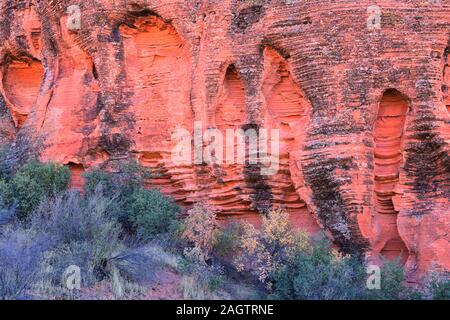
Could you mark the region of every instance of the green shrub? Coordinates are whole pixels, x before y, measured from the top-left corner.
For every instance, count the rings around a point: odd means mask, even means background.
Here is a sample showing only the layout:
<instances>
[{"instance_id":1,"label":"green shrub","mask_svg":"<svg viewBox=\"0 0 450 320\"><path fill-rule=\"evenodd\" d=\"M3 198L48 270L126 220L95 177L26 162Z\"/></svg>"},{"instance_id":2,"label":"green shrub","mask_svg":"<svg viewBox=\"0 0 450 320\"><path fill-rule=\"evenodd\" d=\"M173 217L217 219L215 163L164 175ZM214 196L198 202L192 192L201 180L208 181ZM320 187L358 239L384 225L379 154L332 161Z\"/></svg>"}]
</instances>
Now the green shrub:
<instances>
[{"instance_id":1,"label":"green shrub","mask_svg":"<svg viewBox=\"0 0 450 320\"><path fill-rule=\"evenodd\" d=\"M115 194L116 190L114 180L112 175L102 170L95 169L87 172L83 173L84 181L84 185L83 187L86 194L91 194L95 192L97 188L101 186L103 192L110 195Z\"/></svg>"},{"instance_id":2,"label":"green shrub","mask_svg":"<svg viewBox=\"0 0 450 320\"><path fill-rule=\"evenodd\" d=\"M144 167L133 161L122 165L116 170L118 172L107 172L98 168L84 173L85 184L84 189L87 194L95 192L98 186L101 185L104 193L110 196L114 194L120 199L128 196L138 189L144 186L145 179L151 178L151 175L147 168Z\"/></svg>"},{"instance_id":3,"label":"green shrub","mask_svg":"<svg viewBox=\"0 0 450 320\"><path fill-rule=\"evenodd\" d=\"M7 147L1 147L0 150L0 180L6 180L10 177L11 173L11 169L8 164L7 162L7 158L9 150L9 146L5 146Z\"/></svg>"},{"instance_id":4,"label":"green shrub","mask_svg":"<svg viewBox=\"0 0 450 320\"><path fill-rule=\"evenodd\" d=\"M68 188L70 177L70 173L68 168L60 165L50 163L42 164L35 161L31 161L21 167L10 181L0 181L0 194L5 201L16 206L18 217L23 220L35 209L44 198L53 196Z\"/></svg>"},{"instance_id":5,"label":"green shrub","mask_svg":"<svg viewBox=\"0 0 450 320\"><path fill-rule=\"evenodd\" d=\"M385 300L398 300L404 298L408 298L412 293L412 291L405 287L404 288L403 282L405 278L404 270L400 262L397 260L392 261L386 260L381 268L381 290L372 290L368 291L368 299Z\"/></svg>"},{"instance_id":6,"label":"green shrub","mask_svg":"<svg viewBox=\"0 0 450 320\"><path fill-rule=\"evenodd\" d=\"M311 300L348 299L364 298L366 280L365 273L362 263L355 258L347 256L341 256L332 250L330 242L324 238L313 242L311 251L304 251L298 254L294 260L276 269L269 277L273 285L273 292L272 297L279 299Z\"/></svg>"},{"instance_id":7,"label":"green shrub","mask_svg":"<svg viewBox=\"0 0 450 320\"><path fill-rule=\"evenodd\" d=\"M245 235L245 225L240 222L233 222L223 227L217 231L216 239L213 246L213 250L214 254L223 259L228 260L232 260L234 255L235 255L241 246L242 241Z\"/></svg>"},{"instance_id":8,"label":"green shrub","mask_svg":"<svg viewBox=\"0 0 450 320\"><path fill-rule=\"evenodd\" d=\"M450 273L446 272L448 273L440 274L432 274L430 280L428 284L428 289L431 295L431 299L436 300L450 300Z\"/></svg>"},{"instance_id":9,"label":"green shrub","mask_svg":"<svg viewBox=\"0 0 450 320\"><path fill-rule=\"evenodd\" d=\"M127 207L128 218L133 227L141 238L147 240L152 239L159 234L161 234L169 232L176 221L179 208L175 203L165 196L161 194L159 190L147 190L142 187L131 194L128 200Z\"/></svg>"},{"instance_id":10,"label":"green shrub","mask_svg":"<svg viewBox=\"0 0 450 320\"><path fill-rule=\"evenodd\" d=\"M165 214L167 218L172 219L174 211L176 213L177 209L169 199L161 195L156 191L147 192L144 188L144 182L151 176L149 171L135 162L130 162L121 166L114 172L107 172L97 169L84 173L85 183L84 189L86 194L93 194L99 187L103 194L110 197L114 196L115 200L113 205L109 209L110 213L120 222L124 230L130 231L133 230L138 231L143 238L151 238L158 232L157 230L167 231L157 219L163 219ZM168 209L166 213L161 211Z\"/></svg>"}]
</instances>

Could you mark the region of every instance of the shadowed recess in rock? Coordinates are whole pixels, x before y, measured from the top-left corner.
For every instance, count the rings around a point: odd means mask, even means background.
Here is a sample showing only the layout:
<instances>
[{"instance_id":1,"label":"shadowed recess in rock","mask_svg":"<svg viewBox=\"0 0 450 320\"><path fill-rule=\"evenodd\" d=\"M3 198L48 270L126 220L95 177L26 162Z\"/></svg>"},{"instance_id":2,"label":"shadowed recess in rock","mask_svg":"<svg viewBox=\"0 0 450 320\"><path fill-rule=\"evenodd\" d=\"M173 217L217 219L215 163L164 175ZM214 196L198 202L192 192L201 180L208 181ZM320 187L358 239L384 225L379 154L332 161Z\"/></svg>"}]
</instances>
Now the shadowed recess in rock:
<instances>
[{"instance_id":1,"label":"shadowed recess in rock","mask_svg":"<svg viewBox=\"0 0 450 320\"><path fill-rule=\"evenodd\" d=\"M158 17L151 15L137 18L134 23L134 28L122 24L120 31L123 41L125 58L126 90L130 95L130 110L134 115L135 119L133 137L135 144L135 151L142 165L152 168L157 177L151 182L164 192L172 195L179 201L185 200L186 194L184 182L186 178L193 175L191 167L174 167L171 162L171 152L174 143L170 137L176 128L192 129L193 117L189 101L189 79L190 59L184 43L173 26L166 23Z\"/></svg>"},{"instance_id":2,"label":"shadowed recess in rock","mask_svg":"<svg viewBox=\"0 0 450 320\"><path fill-rule=\"evenodd\" d=\"M39 55L42 47L42 40L41 33L42 35L41 26L41 22L39 17L36 11L34 6L32 5L29 9L25 9L23 12L24 17L23 18L23 27L26 32L27 40L31 50L35 55Z\"/></svg>"},{"instance_id":3,"label":"shadowed recess in rock","mask_svg":"<svg viewBox=\"0 0 450 320\"><path fill-rule=\"evenodd\" d=\"M221 213L225 215L247 214L253 212L249 208L250 203L248 198L250 190L246 189L243 179L243 164L237 164L236 151L238 147L236 137L227 137L227 131L235 133L240 129L245 122L246 118L245 113L245 89L244 84L239 74L234 65L230 65L226 71L223 83L215 112L215 123L216 127L223 135L224 139L224 150L223 148L224 161L221 166L216 166L213 170L215 180L212 186L212 190L209 194L209 202L213 205L221 208ZM226 156L227 144L229 144L229 149L233 154L233 161L228 162L225 158Z\"/></svg>"},{"instance_id":4,"label":"shadowed recess in rock","mask_svg":"<svg viewBox=\"0 0 450 320\"><path fill-rule=\"evenodd\" d=\"M220 99L219 105L216 111L216 115L215 119L217 128L223 132L227 129L239 129L245 120L245 90L244 85L235 67L231 65L227 70L224 81L222 96Z\"/></svg>"},{"instance_id":5,"label":"shadowed recess in rock","mask_svg":"<svg viewBox=\"0 0 450 320\"><path fill-rule=\"evenodd\" d=\"M402 163L403 144L404 130L408 103L404 96L399 92L395 90L387 90L384 94L379 106L378 114L375 125L374 138L375 143L374 158L375 164L374 168L375 190L375 222L379 236L380 252L383 257L390 259L394 259L400 257L401 261L405 262L408 256L408 250L399 235L397 225L398 211L394 204L393 198L396 194L396 189L399 182L400 167Z\"/></svg>"},{"instance_id":6,"label":"shadowed recess in rock","mask_svg":"<svg viewBox=\"0 0 450 320\"><path fill-rule=\"evenodd\" d=\"M280 146L279 169L277 174L268 177L268 184L270 185L273 199L272 202L274 206L280 206L285 207L290 214L293 224L297 227L313 232L320 229L315 219L308 209L305 202L297 191L293 179L291 170L298 170L294 163L296 161L298 166L300 161L299 156L303 147L302 143L305 133L305 125L308 120L307 116L310 105L299 87L294 81L288 68L287 62L274 50L270 49L265 49L265 77L263 89L266 100L266 105L265 118L268 129L274 129L279 130L280 140ZM302 184L298 180L297 185Z\"/></svg>"},{"instance_id":7,"label":"shadowed recess in rock","mask_svg":"<svg viewBox=\"0 0 450 320\"><path fill-rule=\"evenodd\" d=\"M6 96L10 103L12 109L11 112L13 119L17 127L19 128L24 124L31 109L37 98L43 77L44 73L44 69L42 65L39 61L33 60L29 63L17 60L12 60L6 69L3 80L3 84Z\"/></svg>"}]
</instances>

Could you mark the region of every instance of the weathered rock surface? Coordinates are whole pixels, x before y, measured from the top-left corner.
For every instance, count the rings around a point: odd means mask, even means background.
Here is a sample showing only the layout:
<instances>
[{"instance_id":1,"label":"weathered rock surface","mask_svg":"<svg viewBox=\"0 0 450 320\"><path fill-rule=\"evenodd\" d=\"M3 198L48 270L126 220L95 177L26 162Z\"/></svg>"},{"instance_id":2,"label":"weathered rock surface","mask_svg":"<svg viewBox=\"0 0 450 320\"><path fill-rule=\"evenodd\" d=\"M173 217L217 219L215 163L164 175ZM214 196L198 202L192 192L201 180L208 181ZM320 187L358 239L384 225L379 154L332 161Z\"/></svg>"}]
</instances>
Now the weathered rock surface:
<instances>
[{"instance_id":1,"label":"weathered rock surface","mask_svg":"<svg viewBox=\"0 0 450 320\"><path fill-rule=\"evenodd\" d=\"M132 157L160 174L151 182L185 206L203 200L220 209L222 216L245 218L256 222L261 218L257 211L280 205L287 208L295 225L314 232L322 228L344 252L360 252L375 260L400 256L412 276L433 268L450 269L450 4L447 0L377 0L381 10L381 28L368 28L368 8L375 2L367 0L244 1L96 0L0 0L0 143L22 141L22 135L38 142L41 160L61 162L72 169L74 187L81 188L83 171L95 165L107 165ZM193 133L195 121L202 121L203 127L220 129L263 128L280 130L280 158L278 174L262 177L259 165L225 164L173 165L170 154L175 142L170 138L175 129L183 128ZM67 28L77 20L77 10L66 11L72 5L80 6L81 28Z\"/></svg>"}]
</instances>

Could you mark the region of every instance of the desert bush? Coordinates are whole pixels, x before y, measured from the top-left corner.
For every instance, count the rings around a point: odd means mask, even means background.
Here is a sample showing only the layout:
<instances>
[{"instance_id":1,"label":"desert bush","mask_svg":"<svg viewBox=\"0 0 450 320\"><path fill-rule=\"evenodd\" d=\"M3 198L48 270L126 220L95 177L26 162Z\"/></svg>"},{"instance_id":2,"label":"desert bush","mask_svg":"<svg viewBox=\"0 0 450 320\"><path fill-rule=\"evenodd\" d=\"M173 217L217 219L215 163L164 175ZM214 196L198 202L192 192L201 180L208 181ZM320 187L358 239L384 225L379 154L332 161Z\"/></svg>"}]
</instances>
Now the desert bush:
<instances>
[{"instance_id":1,"label":"desert bush","mask_svg":"<svg viewBox=\"0 0 450 320\"><path fill-rule=\"evenodd\" d=\"M84 175L85 182L84 189L87 194L92 193L97 189L98 185L102 185L103 192L107 195L116 195L119 200L132 194L136 190L140 189L144 184L145 180L151 177L150 171L146 168L133 161L123 164L112 172L107 172L99 168L94 169L86 172Z\"/></svg>"},{"instance_id":2,"label":"desert bush","mask_svg":"<svg viewBox=\"0 0 450 320\"><path fill-rule=\"evenodd\" d=\"M300 252L304 252L310 249L309 237L307 233L301 230L299 231L294 231L289 221L289 214L284 210L280 208L269 211L265 217L263 217L262 228L259 241L272 258L272 269L276 269L280 265L296 257Z\"/></svg>"},{"instance_id":3,"label":"desert bush","mask_svg":"<svg viewBox=\"0 0 450 320\"><path fill-rule=\"evenodd\" d=\"M216 294L217 289L212 289L210 283L199 279L197 275L184 275L181 281L181 288L184 299L191 300L217 300L221 298Z\"/></svg>"},{"instance_id":4,"label":"desert bush","mask_svg":"<svg viewBox=\"0 0 450 320\"><path fill-rule=\"evenodd\" d=\"M284 210L276 209L267 213L262 222L261 231L256 231L252 226L247 226L240 247L239 254L235 260L235 264L238 270L250 272L258 276L259 280L264 283L274 298L287 299L394 299L413 295L402 284L404 277L402 268L393 262L386 262L382 268L382 281L381 290L375 290L367 291L366 286L366 279L365 266L359 257L345 256L332 249L331 244L323 235L311 242L308 235L304 232L293 230L288 220L288 214Z\"/></svg>"},{"instance_id":5,"label":"desert bush","mask_svg":"<svg viewBox=\"0 0 450 320\"><path fill-rule=\"evenodd\" d=\"M209 258L217 236L218 226L216 219L216 213L209 207L203 204L196 204L193 208L188 211L187 217L184 221L183 231L181 237L192 246L185 248L185 255L194 260L201 263L205 263Z\"/></svg>"},{"instance_id":6,"label":"desert bush","mask_svg":"<svg viewBox=\"0 0 450 320\"><path fill-rule=\"evenodd\" d=\"M76 265L81 268L83 285L89 285L105 276L107 263L111 259L124 248L119 238L120 230L119 226L115 220L109 216L108 209L112 200L104 197L99 191L85 198L75 192L68 192L42 202L33 213L31 219L31 230L44 232L54 240L54 246L46 253L44 273L55 284L60 283L64 270L71 265Z\"/></svg>"},{"instance_id":7,"label":"desert bush","mask_svg":"<svg viewBox=\"0 0 450 320\"><path fill-rule=\"evenodd\" d=\"M42 232L52 239L53 243L52 247L46 251L41 268L42 280L35 288L39 290L45 290L44 294L52 294L71 297L68 291L63 287L62 278L65 271L70 265L75 265L81 268L81 278L83 287L89 287L100 281L105 280L112 284L112 291L117 299L127 298L129 288L138 288L137 283L144 282L148 284L157 278L158 272L164 265L158 255L141 247L127 247L121 236L121 229L116 219L110 215L109 209L116 199L104 195L101 187L97 187L96 191L88 195L84 196L76 192L67 192L54 198L43 201L33 213L30 220L30 229Z\"/></svg>"},{"instance_id":8,"label":"desert bush","mask_svg":"<svg viewBox=\"0 0 450 320\"><path fill-rule=\"evenodd\" d=\"M125 248L119 253L111 257L108 261L108 269L110 270L117 271L121 278L125 279L129 283L141 283L150 284L156 282L161 271L169 265L170 261L166 260L171 256L163 250L159 251L154 247L141 246L143 247L129 248ZM111 274L114 275L113 271Z\"/></svg>"},{"instance_id":9,"label":"desert bush","mask_svg":"<svg viewBox=\"0 0 450 320\"><path fill-rule=\"evenodd\" d=\"M236 255L242 247L242 243L246 236L247 235L246 230L247 227L245 223L241 222L231 222L231 223L221 228L217 231L216 238L212 250L215 255L224 260L228 260L232 261Z\"/></svg>"},{"instance_id":10,"label":"desert bush","mask_svg":"<svg viewBox=\"0 0 450 320\"><path fill-rule=\"evenodd\" d=\"M50 163L42 164L35 161L30 161L19 169L11 180L0 182L0 196L10 205L15 205L17 210L17 214L20 219L26 219L29 214L35 209L44 198L53 196L65 190L68 186L70 178L70 173L68 168L55 164Z\"/></svg>"},{"instance_id":11,"label":"desert bush","mask_svg":"<svg viewBox=\"0 0 450 320\"><path fill-rule=\"evenodd\" d=\"M399 259L394 260L383 260L381 268L381 289L367 290L365 298L373 300L414 300L425 299L424 295L426 284L415 288L413 286L405 284L405 273L404 268Z\"/></svg>"},{"instance_id":12,"label":"desert bush","mask_svg":"<svg viewBox=\"0 0 450 320\"><path fill-rule=\"evenodd\" d=\"M143 250L144 250L145 254L151 255L157 258L160 263L164 266L173 271L177 272L181 270L180 265L181 257L176 253L172 252L165 247L165 243L159 243L152 242L151 244L144 246Z\"/></svg>"},{"instance_id":13,"label":"desert bush","mask_svg":"<svg viewBox=\"0 0 450 320\"><path fill-rule=\"evenodd\" d=\"M261 257L265 255L266 249L260 244L260 234L253 225L247 222L235 222L217 232L216 238L213 249L215 254L222 258L226 259L229 258L233 266L240 272L247 271L254 272L258 270L261 265L265 265Z\"/></svg>"},{"instance_id":14,"label":"desert bush","mask_svg":"<svg viewBox=\"0 0 450 320\"><path fill-rule=\"evenodd\" d=\"M11 169L9 165L8 166L7 158L9 151L9 146L2 146L4 147L0 147L0 180L8 180L11 174Z\"/></svg>"},{"instance_id":15,"label":"desert bush","mask_svg":"<svg viewBox=\"0 0 450 320\"><path fill-rule=\"evenodd\" d=\"M200 280L194 275L184 275L181 281L181 288L184 299L189 300L213 300L217 299L213 292L209 288L208 284Z\"/></svg>"},{"instance_id":16,"label":"desert bush","mask_svg":"<svg viewBox=\"0 0 450 320\"><path fill-rule=\"evenodd\" d=\"M101 189L104 194L109 195L115 194L119 191L113 176L105 171L98 169L94 169L83 173L84 183L83 187L86 194L93 194L100 185Z\"/></svg>"},{"instance_id":17,"label":"desert bush","mask_svg":"<svg viewBox=\"0 0 450 320\"><path fill-rule=\"evenodd\" d=\"M45 251L50 245L50 241L46 238L38 235L19 227L2 230L0 237L0 299L11 299L24 298L34 282L39 279L39 267Z\"/></svg>"},{"instance_id":18,"label":"desert bush","mask_svg":"<svg viewBox=\"0 0 450 320\"><path fill-rule=\"evenodd\" d=\"M219 299L223 297L223 292L220 290L224 282L227 280L222 266L213 264L209 265L192 260L188 260L184 270L184 274L181 283L181 288L184 299L201 300Z\"/></svg>"},{"instance_id":19,"label":"desert bush","mask_svg":"<svg viewBox=\"0 0 450 320\"><path fill-rule=\"evenodd\" d=\"M305 232L297 231L293 230L288 220L288 213L281 209L274 209L267 213L262 222L261 230L257 231L253 226L248 223L243 223L239 232L241 239L235 252L237 252L233 262L238 271L242 272L245 271L255 274L259 280L270 287L269 275L280 266L285 264L296 255L298 251L309 248L309 238Z\"/></svg>"},{"instance_id":20,"label":"desert bush","mask_svg":"<svg viewBox=\"0 0 450 320\"><path fill-rule=\"evenodd\" d=\"M131 162L123 165L115 172L110 173L97 169L85 173L85 185L84 189L87 194L92 194L100 185L104 195L109 196L114 195L115 200L109 211L121 224L124 229L130 232L136 232L141 238L146 240L153 239L156 235L167 232L174 227L176 218L179 208L171 199L163 195L157 190L146 190L144 187L144 181L152 176L149 171L135 162Z\"/></svg>"},{"instance_id":21,"label":"desert bush","mask_svg":"<svg viewBox=\"0 0 450 320\"><path fill-rule=\"evenodd\" d=\"M107 172L98 168L88 171L83 174L85 183L84 186L85 195L95 194L96 190L101 190L102 194L107 197L115 196L115 201L111 203L109 210L110 214L118 220L124 228L130 228L130 224L127 215L125 211L125 207L128 202L127 201L134 190L130 187L122 183L123 179L119 178L120 173L115 173Z\"/></svg>"},{"instance_id":22,"label":"desert bush","mask_svg":"<svg viewBox=\"0 0 450 320\"><path fill-rule=\"evenodd\" d=\"M0 228L11 223L16 220L17 216L16 208L13 204L12 206L8 205L3 202L2 198L0 198Z\"/></svg>"},{"instance_id":23,"label":"desert bush","mask_svg":"<svg viewBox=\"0 0 450 320\"><path fill-rule=\"evenodd\" d=\"M311 241L307 233L303 231L296 231L290 226L288 213L281 209L274 209L267 213L262 222L261 230L257 230L251 225L244 222L237 226L230 226L219 232L215 248L220 256L234 256L233 263L238 271L253 274L263 283L274 298L285 299L352 299L365 296L365 270L361 261L351 256L342 256L336 251L331 249L331 244L322 236L319 240Z\"/></svg>"},{"instance_id":24,"label":"desert bush","mask_svg":"<svg viewBox=\"0 0 450 320\"><path fill-rule=\"evenodd\" d=\"M403 295L409 295L410 293L404 285L405 276L405 272L404 268L399 259L395 260L385 261L381 269L381 288L380 292L383 300L394 300L401 299Z\"/></svg>"},{"instance_id":25,"label":"desert bush","mask_svg":"<svg viewBox=\"0 0 450 320\"><path fill-rule=\"evenodd\" d=\"M147 190L141 187L130 195L126 208L128 219L140 238L147 240L155 238L158 234L167 233L173 228L177 220L177 215L179 212L179 207L171 200L167 197L161 194L159 190Z\"/></svg>"},{"instance_id":26,"label":"desert bush","mask_svg":"<svg viewBox=\"0 0 450 320\"><path fill-rule=\"evenodd\" d=\"M450 300L450 273L448 272L446 273L432 273L428 282L427 287L430 294L431 299L436 300Z\"/></svg>"},{"instance_id":27,"label":"desert bush","mask_svg":"<svg viewBox=\"0 0 450 320\"><path fill-rule=\"evenodd\" d=\"M302 251L295 258L279 268L274 270L270 276L270 280L273 285L273 292L272 297L279 299L317 300L340 299L354 299L363 298L365 294L366 274L362 264L358 259L348 256L342 256L333 250L329 241L325 239L314 240L310 250Z\"/></svg>"},{"instance_id":28,"label":"desert bush","mask_svg":"<svg viewBox=\"0 0 450 320\"><path fill-rule=\"evenodd\" d=\"M277 251L286 246L292 245L293 241L293 236L292 227L289 221L289 216L287 212L281 208L277 208L268 212L263 218L262 227L262 238L266 244L266 246L271 248L272 251Z\"/></svg>"}]
</instances>

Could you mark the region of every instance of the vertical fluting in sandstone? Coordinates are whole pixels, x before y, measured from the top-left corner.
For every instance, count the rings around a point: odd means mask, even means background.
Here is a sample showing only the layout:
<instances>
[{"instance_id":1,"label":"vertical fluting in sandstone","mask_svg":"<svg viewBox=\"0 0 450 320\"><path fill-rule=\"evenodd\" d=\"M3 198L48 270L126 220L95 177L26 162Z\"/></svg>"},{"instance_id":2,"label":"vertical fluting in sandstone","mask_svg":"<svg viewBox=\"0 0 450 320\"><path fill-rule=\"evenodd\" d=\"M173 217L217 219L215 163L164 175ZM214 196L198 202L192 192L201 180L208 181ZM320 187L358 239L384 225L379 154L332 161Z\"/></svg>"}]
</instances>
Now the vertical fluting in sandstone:
<instances>
[{"instance_id":1,"label":"vertical fluting in sandstone","mask_svg":"<svg viewBox=\"0 0 450 320\"><path fill-rule=\"evenodd\" d=\"M245 89L244 84L237 70L234 65L230 65L226 71L222 87L221 86L219 96L214 118L215 126L222 134L224 138L223 160L221 165L215 166L212 171L214 175L214 181L211 192L209 195L209 203L219 208L223 208L223 213L235 215L237 214L242 215L250 212L249 205L242 179L244 164L237 161L238 140L235 134L240 130L245 123L246 119L245 108ZM233 159L226 159L227 150L233 153Z\"/></svg>"},{"instance_id":2,"label":"vertical fluting in sandstone","mask_svg":"<svg viewBox=\"0 0 450 320\"><path fill-rule=\"evenodd\" d=\"M119 28L123 40L126 81L126 92L130 97L129 108L135 119L133 126L134 150L141 164L151 168L155 174L155 178L150 182L155 186L172 195L179 201L185 200L183 184L187 175L192 175L192 168L186 167L174 167L171 161L171 152L173 147L172 134L177 128L192 130L193 117L189 102L189 77L190 61L188 53L182 40L174 27L156 16L138 17L133 28L123 25Z\"/></svg>"},{"instance_id":3,"label":"vertical fluting in sandstone","mask_svg":"<svg viewBox=\"0 0 450 320\"><path fill-rule=\"evenodd\" d=\"M23 61L12 59L5 69L3 80L3 87L5 94L5 99L9 100L10 112L17 128L20 128L25 122L31 109L37 98L43 77L44 71L42 64L38 61L34 60L28 61Z\"/></svg>"},{"instance_id":4,"label":"vertical fluting in sandstone","mask_svg":"<svg viewBox=\"0 0 450 320\"><path fill-rule=\"evenodd\" d=\"M263 87L263 92L266 100L265 121L265 126L269 131L269 135L273 134L270 130L279 130L280 143L279 162L279 169L276 174L268 176L267 183L271 186L272 204L276 207L284 207L291 215L291 220L295 226L312 232L318 231L319 227L315 219L308 209L305 202L297 191L292 176L291 170L295 170L294 162L299 162L305 134L305 126L309 118L310 105L300 88L294 81L288 67L288 63L273 49L265 48L265 77Z\"/></svg>"},{"instance_id":5,"label":"vertical fluting in sandstone","mask_svg":"<svg viewBox=\"0 0 450 320\"><path fill-rule=\"evenodd\" d=\"M15 33L15 35L10 34L10 39L2 38L0 42L0 60L0 109L2 113L0 116L0 141L3 143L11 143L17 134L27 121L31 112L36 103L40 93L44 75L44 68L41 62L42 39L41 30L41 22L33 4L26 6L20 6L14 11L14 15L4 14L0 14L0 16L11 20L16 25L12 28L2 24L0 28L0 34L5 35L2 31L6 31L6 33ZM9 4L10 9L15 6Z\"/></svg>"},{"instance_id":6,"label":"vertical fluting in sandstone","mask_svg":"<svg viewBox=\"0 0 450 320\"><path fill-rule=\"evenodd\" d=\"M22 13L23 17L23 28L26 34L25 35L28 43L29 49L31 54L35 56L35 57L40 56L42 47L42 31L40 18L37 13L33 4L29 9L25 9Z\"/></svg>"},{"instance_id":7,"label":"vertical fluting in sandstone","mask_svg":"<svg viewBox=\"0 0 450 320\"><path fill-rule=\"evenodd\" d=\"M44 68L39 60L41 57L42 41L41 34L41 23L33 5L29 8L20 10L18 14L20 23L24 33L23 38L27 48L27 53L20 51L15 53L8 57L8 61L3 70L3 77L2 82L5 98L15 125L19 130L24 124L31 110L37 99L44 75Z\"/></svg>"},{"instance_id":8,"label":"vertical fluting in sandstone","mask_svg":"<svg viewBox=\"0 0 450 320\"><path fill-rule=\"evenodd\" d=\"M228 67L226 72L222 90L222 96L216 111L215 120L217 128L223 132L224 132L228 129L238 130L244 124L245 118L245 91L244 84L235 67L232 65Z\"/></svg>"},{"instance_id":9,"label":"vertical fluting in sandstone","mask_svg":"<svg viewBox=\"0 0 450 320\"><path fill-rule=\"evenodd\" d=\"M408 256L408 251L398 232L397 223L399 208L396 208L393 200L399 181L400 168L403 160L403 143L405 126L406 114L408 110L408 103L404 96L399 92L395 90L387 90L384 94L380 103L374 131L374 140L375 144L374 157L375 164L374 169L375 189L374 196L375 226L379 241L377 250L384 258L393 259L400 257L401 261L405 262Z\"/></svg>"},{"instance_id":10,"label":"vertical fluting in sandstone","mask_svg":"<svg viewBox=\"0 0 450 320\"><path fill-rule=\"evenodd\" d=\"M72 30L67 27L69 16L63 15L51 23L51 29L47 29L44 36L46 45L42 52L45 56L46 75L43 83L41 92L34 111L29 126L41 135L44 140L45 147L41 152L40 157L44 159L64 164L72 163L85 163L89 157L85 154L88 147L89 136L99 127L97 107L99 92L99 83L94 74L93 60L77 30ZM52 43L51 49L48 44Z\"/></svg>"}]
</instances>

